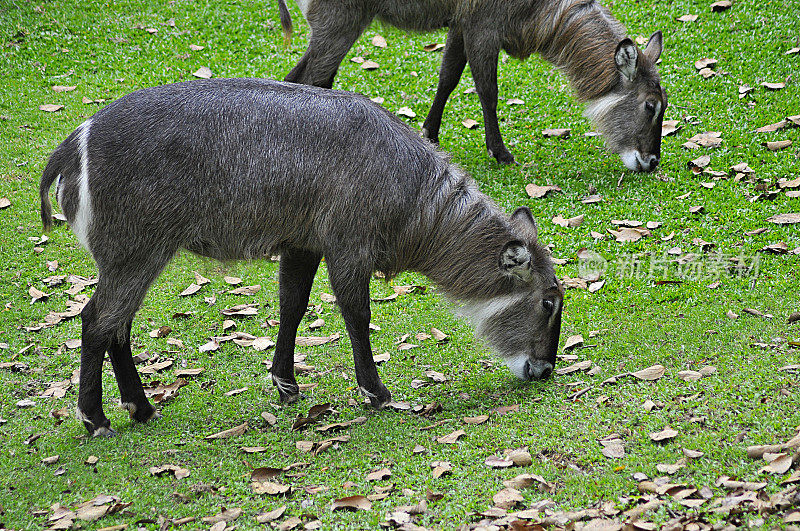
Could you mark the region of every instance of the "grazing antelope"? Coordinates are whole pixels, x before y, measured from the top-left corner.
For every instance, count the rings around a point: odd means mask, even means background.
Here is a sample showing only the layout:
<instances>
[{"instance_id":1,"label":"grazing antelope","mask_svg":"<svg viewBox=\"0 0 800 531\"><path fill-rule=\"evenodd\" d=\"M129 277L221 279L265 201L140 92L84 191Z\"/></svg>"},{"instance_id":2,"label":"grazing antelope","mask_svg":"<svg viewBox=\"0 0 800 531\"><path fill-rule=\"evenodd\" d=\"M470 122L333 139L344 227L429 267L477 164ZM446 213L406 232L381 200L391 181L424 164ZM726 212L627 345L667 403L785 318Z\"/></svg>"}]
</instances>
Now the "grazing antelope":
<instances>
[{"instance_id":1,"label":"grazing antelope","mask_svg":"<svg viewBox=\"0 0 800 531\"><path fill-rule=\"evenodd\" d=\"M517 377L525 380L546 378L554 369L564 297L547 252L537 241L536 226L529 208L520 208L509 217L477 189L472 179L397 118L361 95L275 81L247 79L195 80L140 90L118 99L81 124L51 155L40 182L41 217L46 229L52 224L49 190L56 180L56 198L74 233L98 264L99 278L96 290L82 312L82 338L78 412L90 434L113 435L102 405L101 370L108 351L124 406L135 421L145 422L157 414L145 395L131 355L131 324L148 288L180 248L220 260L251 259L280 253L279 279L280 323L271 373L281 399L290 403L300 396L293 365L296 332L307 307L311 286L322 256L352 344L358 386L376 408L382 408L392 397L376 371L369 340L370 305L369 280L376 269L389 278L406 269L425 274L447 294Z\"/></svg>"},{"instance_id":2,"label":"grazing antelope","mask_svg":"<svg viewBox=\"0 0 800 531\"><path fill-rule=\"evenodd\" d=\"M497 120L497 65L500 49L521 60L537 52L567 75L579 100L587 104L586 114L603 135L609 149L620 155L625 166L632 171L652 171L659 164L662 120L667 101L655 65L662 51L662 34L657 30L642 51L626 35L625 29L602 4L591 0L296 0L311 29L309 48L284 80L330 88L340 63L352 45L374 18L403 29L423 32L449 27L436 94L423 126L423 135L437 143L445 103L461 78L465 65L469 63L483 112L486 144L489 154L501 163L514 163L514 158L503 143ZM284 32L288 39L291 34L291 20L284 0L278 0Z\"/></svg>"}]
</instances>

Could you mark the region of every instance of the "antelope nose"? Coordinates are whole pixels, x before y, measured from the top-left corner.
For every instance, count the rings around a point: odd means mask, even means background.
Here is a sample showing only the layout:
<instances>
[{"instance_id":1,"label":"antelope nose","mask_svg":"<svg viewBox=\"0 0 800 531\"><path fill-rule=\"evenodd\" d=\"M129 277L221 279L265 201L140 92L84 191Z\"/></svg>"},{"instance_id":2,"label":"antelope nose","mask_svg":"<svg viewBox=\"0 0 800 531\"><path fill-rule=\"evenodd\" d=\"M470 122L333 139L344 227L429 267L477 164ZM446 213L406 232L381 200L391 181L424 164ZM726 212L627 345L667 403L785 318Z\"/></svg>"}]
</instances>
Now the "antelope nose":
<instances>
[{"instance_id":1,"label":"antelope nose","mask_svg":"<svg viewBox=\"0 0 800 531\"><path fill-rule=\"evenodd\" d=\"M650 155L648 163L648 166L647 171L653 171L658 165L660 160L658 156L654 155Z\"/></svg>"},{"instance_id":2,"label":"antelope nose","mask_svg":"<svg viewBox=\"0 0 800 531\"><path fill-rule=\"evenodd\" d=\"M553 371L553 364L548 361L540 360L529 360L526 362L525 373L528 380L540 380L545 379L551 375Z\"/></svg>"}]
</instances>

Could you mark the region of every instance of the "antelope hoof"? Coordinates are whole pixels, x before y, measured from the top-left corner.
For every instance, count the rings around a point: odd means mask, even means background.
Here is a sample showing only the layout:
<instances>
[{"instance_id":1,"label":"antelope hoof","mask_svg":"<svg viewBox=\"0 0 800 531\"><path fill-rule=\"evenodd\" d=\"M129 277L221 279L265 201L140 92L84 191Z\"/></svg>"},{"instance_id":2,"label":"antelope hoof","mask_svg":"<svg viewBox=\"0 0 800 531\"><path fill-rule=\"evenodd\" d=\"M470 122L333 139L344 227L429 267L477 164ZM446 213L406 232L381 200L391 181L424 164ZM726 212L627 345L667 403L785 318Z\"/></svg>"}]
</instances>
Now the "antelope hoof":
<instances>
[{"instance_id":1,"label":"antelope hoof","mask_svg":"<svg viewBox=\"0 0 800 531\"><path fill-rule=\"evenodd\" d=\"M299 392L294 394L285 394L279 392L280 402L287 405L295 403L306 398L305 394Z\"/></svg>"},{"instance_id":2,"label":"antelope hoof","mask_svg":"<svg viewBox=\"0 0 800 531\"><path fill-rule=\"evenodd\" d=\"M100 427L91 432L91 436L94 438L110 438L116 436L116 431L109 427Z\"/></svg>"},{"instance_id":3,"label":"antelope hoof","mask_svg":"<svg viewBox=\"0 0 800 531\"><path fill-rule=\"evenodd\" d=\"M496 154L489 150L490 155L493 155L497 162L501 164L510 165L516 164L514 157L510 152L506 150L500 151Z\"/></svg>"},{"instance_id":4,"label":"antelope hoof","mask_svg":"<svg viewBox=\"0 0 800 531\"><path fill-rule=\"evenodd\" d=\"M138 406L132 402L123 402L121 405L122 408L127 410L131 419L142 424L155 419L161 418L161 414L147 401L143 407Z\"/></svg>"},{"instance_id":5,"label":"antelope hoof","mask_svg":"<svg viewBox=\"0 0 800 531\"><path fill-rule=\"evenodd\" d=\"M387 406L391 401L391 392L382 385L375 392L371 392L363 387L359 387L359 391L370 400L370 403L373 408L377 410L381 410Z\"/></svg>"}]
</instances>

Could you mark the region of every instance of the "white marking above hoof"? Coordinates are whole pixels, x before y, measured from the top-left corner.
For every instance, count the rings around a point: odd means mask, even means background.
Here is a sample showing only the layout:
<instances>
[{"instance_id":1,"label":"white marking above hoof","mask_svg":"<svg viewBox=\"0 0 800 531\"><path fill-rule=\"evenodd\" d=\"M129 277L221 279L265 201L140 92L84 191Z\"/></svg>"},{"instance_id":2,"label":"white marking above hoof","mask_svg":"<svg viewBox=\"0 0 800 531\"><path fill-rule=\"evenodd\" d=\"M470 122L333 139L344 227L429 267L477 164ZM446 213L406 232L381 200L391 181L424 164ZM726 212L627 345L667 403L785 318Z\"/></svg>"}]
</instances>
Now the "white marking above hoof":
<instances>
[{"instance_id":1,"label":"white marking above hoof","mask_svg":"<svg viewBox=\"0 0 800 531\"><path fill-rule=\"evenodd\" d=\"M135 414L137 410L137 406L132 402L121 402L120 405L121 408L127 410L131 419L133 419Z\"/></svg>"},{"instance_id":2,"label":"white marking above hoof","mask_svg":"<svg viewBox=\"0 0 800 531\"><path fill-rule=\"evenodd\" d=\"M91 434L92 437L99 437L108 438L113 437L117 434L114 430L109 427L101 427L94 430Z\"/></svg>"}]
</instances>

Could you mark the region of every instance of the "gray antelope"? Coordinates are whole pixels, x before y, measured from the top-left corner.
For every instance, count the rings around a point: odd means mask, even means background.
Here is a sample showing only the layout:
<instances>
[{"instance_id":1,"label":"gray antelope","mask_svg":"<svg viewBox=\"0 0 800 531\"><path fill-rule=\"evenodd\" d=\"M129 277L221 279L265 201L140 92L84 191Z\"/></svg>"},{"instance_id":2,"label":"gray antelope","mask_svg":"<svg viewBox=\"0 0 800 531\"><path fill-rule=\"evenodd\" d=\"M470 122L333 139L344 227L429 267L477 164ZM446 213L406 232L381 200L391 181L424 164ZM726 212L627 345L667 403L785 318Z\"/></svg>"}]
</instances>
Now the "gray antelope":
<instances>
[{"instance_id":1,"label":"gray antelope","mask_svg":"<svg viewBox=\"0 0 800 531\"><path fill-rule=\"evenodd\" d=\"M254 259L280 253L279 278L280 323L271 373L281 399L290 403L300 396L293 366L296 332L307 307L311 286L322 256L351 341L358 385L376 409L391 401L374 365L369 338L370 307L369 280L376 269L390 277L406 269L426 274L449 297L517 377L526 380L545 378L554 370L564 295L546 250L537 243L537 230L530 210L524 207L508 216L476 188L472 179L402 122L361 95L281 82L249 79L195 80L140 90L118 99L81 124L51 155L40 182L41 218L47 230L53 221L49 190L56 181L56 199L80 243L87 248L98 265L99 283L83 310L78 415L93 435L113 435L102 405L101 371L107 351L116 377L123 406L135 421L145 422L157 414L145 396L131 353L131 324L148 288L179 249L221 260Z\"/></svg>"},{"instance_id":2,"label":"gray antelope","mask_svg":"<svg viewBox=\"0 0 800 531\"><path fill-rule=\"evenodd\" d=\"M579 101L587 103L585 113L602 134L609 149L619 154L626 168L635 171L653 171L659 163L662 119L667 102L655 64L662 51L662 34L657 30L642 51L626 35L625 29L604 6L594 0L296 0L311 28L308 49L284 80L330 88L341 61L357 39L374 18L406 30L429 31L449 27L436 94L423 126L423 135L437 143L445 103L457 85L465 67L469 63L483 112L486 144L489 154L502 163L511 163L515 160L502 141L497 118L497 66L500 49L521 60L537 52L567 75ZM291 35L291 20L284 0L278 0L283 28L287 38Z\"/></svg>"}]
</instances>

